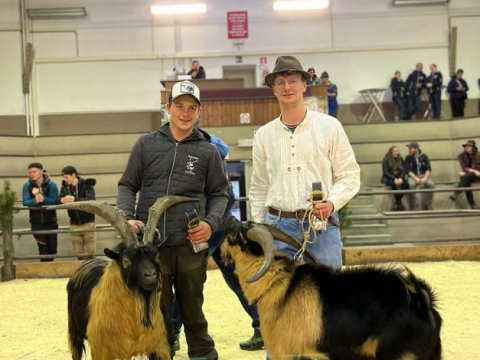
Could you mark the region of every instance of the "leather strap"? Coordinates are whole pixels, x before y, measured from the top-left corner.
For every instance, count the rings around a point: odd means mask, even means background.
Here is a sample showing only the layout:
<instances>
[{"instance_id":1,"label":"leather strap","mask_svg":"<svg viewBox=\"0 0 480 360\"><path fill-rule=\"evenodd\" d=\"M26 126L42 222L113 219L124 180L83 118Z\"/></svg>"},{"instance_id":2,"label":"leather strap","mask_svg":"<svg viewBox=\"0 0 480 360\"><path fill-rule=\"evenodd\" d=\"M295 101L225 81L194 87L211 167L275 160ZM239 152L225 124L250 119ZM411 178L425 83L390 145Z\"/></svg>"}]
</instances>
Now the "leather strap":
<instances>
[{"instance_id":1,"label":"leather strap","mask_svg":"<svg viewBox=\"0 0 480 360\"><path fill-rule=\"evenodd\" d=\"M280 211L274 208L270 207L269 206L268 211L269 213L275 216L279 216L281 213L281 217L288 218L295 218L301 220L303 219L305 212L305 210L298 210L294 212ZM328 222L337 227L340 227L340 222L335 218L331 216L328 218Z\"/></svg>"}]
</instances>

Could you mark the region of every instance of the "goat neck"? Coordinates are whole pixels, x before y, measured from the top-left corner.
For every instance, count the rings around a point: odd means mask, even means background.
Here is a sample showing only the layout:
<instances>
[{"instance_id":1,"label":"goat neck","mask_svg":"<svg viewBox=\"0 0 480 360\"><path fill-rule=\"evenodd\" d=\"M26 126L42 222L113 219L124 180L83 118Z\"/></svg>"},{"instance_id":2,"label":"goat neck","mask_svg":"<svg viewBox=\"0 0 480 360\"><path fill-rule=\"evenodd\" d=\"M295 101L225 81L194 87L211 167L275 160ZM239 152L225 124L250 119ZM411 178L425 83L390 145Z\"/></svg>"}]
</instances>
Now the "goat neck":
<instances>
[{"instance_id":1,"label":"goat neck","mask_svg":"<svg viewBox=\"0 0 480 360\"><path fill-rule=\"evenodd\" d=\"M143 242L152 242L156 232L156 227L159 220L163 213L170 207L176 204L184 202L194 201L198 201L200 199L181 196L163 196L165 197L158 198L154 204L149 209L149 214L147 222L144 229L144 233Z\"/></svg>"}]
</instances>

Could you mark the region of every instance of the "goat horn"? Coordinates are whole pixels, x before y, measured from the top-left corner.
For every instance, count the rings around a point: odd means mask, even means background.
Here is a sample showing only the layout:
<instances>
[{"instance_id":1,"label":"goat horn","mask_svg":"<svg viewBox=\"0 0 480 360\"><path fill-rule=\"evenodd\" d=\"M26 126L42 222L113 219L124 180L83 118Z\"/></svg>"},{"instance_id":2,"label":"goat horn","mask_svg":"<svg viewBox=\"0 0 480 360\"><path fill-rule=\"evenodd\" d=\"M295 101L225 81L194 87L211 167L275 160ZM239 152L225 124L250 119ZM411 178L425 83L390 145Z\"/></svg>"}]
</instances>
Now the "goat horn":
<instances>
[{"instance_id":1,"label":"goat horn","mask_svg":"<svg viewBox=\"0 0 480 360\"><path fill-rule=\"evenodd\" d=\"M288 234L283 231L272 226L267 224L261 224L267 228L267 229L271 234L275 240L281 241L293 247L298 250L300 250L302 246L297 239ZM304 254L305 255L314 263L318 263L318 261L308 249L305 249Z\"/></svg>"},{"instance_id":2,"label":"goat horn","mask_svg":"<svg viewBox=\"0 0 480 360\"><path fill-rule=\"evenodd\" d=\"M132 226L128 222L122 210L114 206L109 205L104 202L93 200L88 201L83 201L48 207L46 209L59 209L80 210L96 214L104 219L116 229L126 247L136 244L138 244L138 240Z\"/></svg>"},{"instance_id":3,"label":"goat horn","mask_svg":"<svg viewBox=\"0 0 480 360\"><path fill-rule=\"evenodd\" d=\"M145 224L143 242L152 242L156 231L156 227L159 220L162 214L170 207L178 203L185 202L194 201L198 201L200 199L181 196L163 196L165 197L158 198L154 204L149 208L149 214L146 226Z\"/></svg>"},{"instance_id":4,"label":"goat horn","mask_svg":"<svg viewBox=\"0 0 480 360\"><path fill-rule=\"evenodd\" d=\"M276 252L276 248L273 240L274 240L272 235L269 231L264 225L257 225L247 231L247 238L252 241L257 242L262 247L265 257L264 261L261 267L256 274L246 280L247 283L251 283L256 281L260 279L267 272L270 267L273 260Z\"/></svg>"}]
</instances>

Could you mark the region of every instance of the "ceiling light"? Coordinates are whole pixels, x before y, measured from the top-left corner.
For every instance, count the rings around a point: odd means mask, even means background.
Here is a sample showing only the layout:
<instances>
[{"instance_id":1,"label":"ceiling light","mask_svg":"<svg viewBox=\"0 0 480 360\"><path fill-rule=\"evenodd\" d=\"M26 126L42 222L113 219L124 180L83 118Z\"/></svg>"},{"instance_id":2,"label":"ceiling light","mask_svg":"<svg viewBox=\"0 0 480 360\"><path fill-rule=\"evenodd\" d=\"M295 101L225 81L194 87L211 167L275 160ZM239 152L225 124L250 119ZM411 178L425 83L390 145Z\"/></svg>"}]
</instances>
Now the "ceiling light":
<instances>
[{"instance_id":1,"label":"ceiling light","mask_svg":"<svg viewBox=\"0 0 480 360\"><path fill-rule=\"evenodd\" d=\"M329 5L329 0L308 0L304 1L274 1L273 6L274 10L279 11L305 10L318 9L326 9Z\"/></svg>"},{"instance_id":2,"label":"ceiling light","mask_svg":"<svg viewBox=\"0 0 480 360\"><path fill-rule=\"evenodd\" d=\"M394 7L405 6L425 6L440 5L444 5L448 4L450 0L392 0L392 4Z\"/></svg>"},{"instance_id":3,"label":"ceiling light","mask_svg":"<svg viewBox=\"0 0 480 360\"><path fill-rule=\"evenodd\" d=\"M28 16L33 19L55 19L70 18L68 19L75 18L83 18L87 16L86 8L82 7L76 8L50 8L28 9L26 11Z\"/></svg>"},{"instance_id":4,"label":"ceiling light","mask_svg":"<svg viewBox=\"0 0 480 360\"><path fill-rule=\"evenodd\" d=\"M161 15L182 14L186 14L205 13L207 12L207 8L206 4L181 4L177 5L157 5L151 6L151 13L154 15Z\"/></svg>"}]
</instances>

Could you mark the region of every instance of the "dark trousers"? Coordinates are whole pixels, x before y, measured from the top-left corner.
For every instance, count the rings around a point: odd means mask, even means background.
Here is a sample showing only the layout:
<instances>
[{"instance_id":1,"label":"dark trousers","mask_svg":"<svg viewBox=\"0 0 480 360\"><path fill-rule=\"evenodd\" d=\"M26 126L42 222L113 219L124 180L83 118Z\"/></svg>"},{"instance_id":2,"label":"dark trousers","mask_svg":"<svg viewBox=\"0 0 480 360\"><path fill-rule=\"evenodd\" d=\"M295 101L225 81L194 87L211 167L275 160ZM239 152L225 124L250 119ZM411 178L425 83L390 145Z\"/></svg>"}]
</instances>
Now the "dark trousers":
<instances>
[{"instance_id":1,"label":"dark trousers","mask_svg":"<svg viewBox=\"0 0 480 360\"><path fill-rule=\"evenodd\" d=\"M397 186L395 185L394 180L388 179L386 181L386 185L390 186L392 190L398 190ZM404 178L401 186L400 189L403 190L408 190L409 188L408 181L405 179ZM394 196L396 200L396 202L401 202L402 199L404 195L405 194L401 193L399 194L394 194Z\"/></svg>"},{"instance_id":2,"label":"dark trousers","mask_svg":"<svg viewBox=\"0 0 480 360\"><path fill-rule=\"evenodd\" d=\"M194 254L189 245L182 246L162 247L160 251L160 267L162 275L162 291L161 304L162 310L165 320L165 324L170 345L173 345L174 337L172 319L173 286L176 292L176 297L182 318L186 339L188 346L188 356L192 359L218 360L218 355L215 349L214 341L208 333L208 324L203 312L203 306L204 298L203 294L204 284L206 280L207 257L207 250Z\"/></svg>"},{"instance_id":3,"label":"dark trousers","mask_svg":"<svg viewBox=\"0 0 480 360\"><path fill-rule=\"evenodd\" d=\"M36 240L40 256L41 255L52 255L57 254L57 246L58 242L57 237L57 233L47 234L38 234L34 233L33 235ZM58 225L55 221L55 223L45 224L31 224L32 231L50 230L54 230L58 229ZM50 259L40 259L41 262L51 262L55 260L52 258Z\"/></svg>"},{"instance_id":4,"label":"dark trousers","mask_svg":"<svg viewBox=\"0 0 480 360\"><path fill-rule=\"evenodd\" d=\"M394 96L393 101L397 109L397 115L399 120L406 120L406 112L405 99L404 99L400 97L395 97Z\"/></svg>"},{"instance_id":5,"label":"dark trousers","mask_svg":"<svg viewBox=\"0 0 480 360\"><path fill-rule=\"evenodd\" d=\"M471 187L472 182L476 182L480 179L473 173L469 172L460 178L460 181L458 185L460 187ZM473 193L472 191L465 191L465 193L468 203L472 205L473 204L475 203ZM459 193L461 192L457 192L455 193Z\"/></svg>"},{"instance_id":6,"label":"dark trousers","mask_svg":"<svg viewBox=\"0 0 480 360\"><path fill-rule=\"evenodd\" d=\"M235 269L234 263L224 264L222 260L220 247L225 237L225 232L215 232L209 241L209 254L215 262L220 270L227 285L236 295L245 311L249 315L252 320L252 326L254 330L254 336L261 337L259 316L256 305L249 305L248 301L245 297L241 288L238 278L234 273ZM180 333L182 322L182 318L178 304L175 297L172 309L172 317L174 333L176 336Z\"/></svg>"},{"instance_id":7,"label":"dark trousers","mask_svg":"<svg viewBox=\"0 0 480 360\"><path fill-rule=\"evenodd\" d=\"M408 102L408 107L407 114L406 118L409 119L418 111L420 110L421 106L421 99L420 95L416 96L409 96L407 100Z\"/></svg>"},{"instance_id":8,"label":"dark trousers","mask_svg":"<svg viewBox=\"0 0 480 360\"><path fill-rule=\"evenodd\" d=\"M432 111L432 117L435 119L439 119L441 114L441 92L438 91L433 93L429 95L429 101L431 105Z\"/></svg>"},{"instance_id":9,"label":"dark trousers","mask_svg":"<svg viewBox=\"0 0 480 360\"><path fill-rule=\"evenodd\" d=\"M452 112L452 117L464 117L465 99L463 98L460 99L450 99L451 110Z\"/></svg>"}]
</instances>

